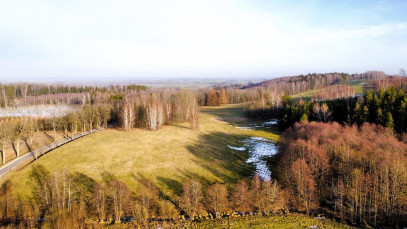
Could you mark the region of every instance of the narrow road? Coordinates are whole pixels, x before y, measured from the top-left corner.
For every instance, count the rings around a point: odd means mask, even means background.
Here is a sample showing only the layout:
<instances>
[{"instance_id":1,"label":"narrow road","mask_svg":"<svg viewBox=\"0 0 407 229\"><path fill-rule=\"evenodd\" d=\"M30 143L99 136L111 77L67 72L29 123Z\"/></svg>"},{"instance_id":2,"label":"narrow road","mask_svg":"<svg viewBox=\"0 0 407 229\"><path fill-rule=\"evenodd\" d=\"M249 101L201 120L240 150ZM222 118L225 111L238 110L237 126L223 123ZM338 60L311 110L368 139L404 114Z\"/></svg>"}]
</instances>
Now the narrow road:
<instances>
[{"instance_id":1,"label":"narrow road","mask_svg":"<svg viewBox=\"0 0 407 229\"><path fill-rule=\"evenodd\" d=\"M30 160L36 159L49 152L65 144L92 133L94 133L104 129L105 128L101 128L99 129L93 129L91 133L91 131L84 132L76 135L72 137L65 138L50 144L46 145L35 150L31 152L29 152L19 157L14 159L0 168L0 179L4 176L9 172L14 169L26 162Z\"/></svg>"}]
</instances>

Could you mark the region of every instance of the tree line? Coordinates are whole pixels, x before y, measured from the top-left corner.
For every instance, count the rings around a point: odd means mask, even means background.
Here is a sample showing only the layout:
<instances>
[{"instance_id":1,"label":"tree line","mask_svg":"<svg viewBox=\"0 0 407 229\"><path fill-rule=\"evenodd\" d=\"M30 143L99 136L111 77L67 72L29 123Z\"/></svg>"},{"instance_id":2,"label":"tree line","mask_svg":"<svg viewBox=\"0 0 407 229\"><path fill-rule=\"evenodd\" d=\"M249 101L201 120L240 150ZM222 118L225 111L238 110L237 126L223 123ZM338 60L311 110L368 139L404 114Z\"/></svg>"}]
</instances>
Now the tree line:
<instances>
[{"instance_id":1,"label":"tree line","mask_svg":"<svg viewBox=\"0 0 407 229\"><path fill-rule=\"evenodd\" d=\"M278 91L291 95L307 91L308 90L321 89L337 83L343 81L356 80L360 79L367 80L380 80L385 79L389 77L384 72L378 71L370 71L363 73L359 74L337 73L327 73L319 74L315 73L304 75L293 76L285 77L280 77L275 79L269 80L252 85L248 86L247 88L257 87L261 87Z\"/></svg>"},{"instance_id":2,"label":"tree line","mask_svg":"<svg viewBox=\"0 0 407 229\"><path fill-rule=\"evenodd\" d=\"M16 225L26 227L39 227L44 226L60 228L74 228L86 225L100 225L116 223L126 223L136 226L147 226L152 224L156 221L166 221L174 225L182 224L184 220L197 221L208 219L230 217L236 216L251 215L255 212L268 215L285 208L285 198L279 185L273 181L261 181L256 174L251 180L242 180L235 185L228 185L220 183L215 183L205 187L197 180L186 180L183 185L181 195L170 198L162 193L153 180L145 178L138 180L139 188L133 191L124 183L108 172L101 174L103 180L97 181L82 173L70 173L64 170L51 173L40 165L35 165L30 172L30 183L34 191L32 197L25 199L13 195L13 184L8 180L0 187L0 206L1 224L6 225Z\"/></svg>"},{"instance_id":3,"label":"tree line","mask_svg":"<svg viewBox=\"0 0 407 229\"><path fill-rule=\"evenodd\" d=\"M287 192L288 205L295 210L309 212L322 211L345 222L376 226L385 225L397 227L406 223L407 217L407 167L407 139L400 141L393 135L391 130L374 124L365 123L361 127L353 126L343 126L337 123L296 123L293 128L289 128L284 132L280 145L280 149L273 167L273 174Z\"/></svg>"},{"instance_id":4,"label":"tree line","mask_svg":"<svg viewBox=\"0 0 407 229\"><path fill-rule=\"evenodd\" d=\"M407 78L405 77L391 77L383 79L379 80L376 80L372 81L373 87L373 89L377 91L378 90L381 88L381 89L385 90L390 87L395 87L396 89L400 89L404 91L407 91Z\"/></svg>"},{"instance_id":5,"label":"tree line","mask_svg":"<svg viewBox=\"0 0 407 229\"><path fill-rule=\"evenodd\" d=\"M308 117L314 112L308 108L313 108L316 102L330 99L347 98L356 96L356 91L351 87L347 85L333 85L322 89L314 95L311 102L312 106L308 103L302 100L300 100L298 104L293 103L291 97L281 91L262 88L256 88L256 95L245 109L246 116L252 119L260 119L264 120L273 117L279 117L284 120L280 123L282 130L300 120L301 117L305 118L304 114ZM315 116L319 117L318 112Z\"/></svg>"},{"instance_id":6,"label":"tree line","mask_svg":"<svg viewBox=\"0 0 407 229\"><path fill-rule=\"evenodd\" d=\"M228 99L228 93L226 89L224 88L220 88L222 89L204 89L199 91L197 96L198 98L198 104L201 106L219 106L221 105L230 103Z\"/></svg>"},{"instance_id":7,"label":"tree line","mask_svg":"<svg viewBox=\"0 0 407 229\"><path fill-rule=\"evenodd\" d=\"M67 85L49 84L51 85L26 83L14 83L10 84L0 84L0 105L5 108L9 107L25 105L44 104L55 104L59 102L78 104L84 100L92 96L93 97L98 94L109 94L113 93L117 94L124 93L128 93L132 91L138 92L147 90L148 86L134 84L126 85L112 85L109 87L87 86Z\"/></svg>"},{"instance_id":8,"label":"tree line","mask_svg":"<svg viewBox=\"0 0 407 229\"><path fill-rule=\"evenodd\" d=\"M2 157L2 164L5 164L7 160L6 155L6 148L15 151L15 157L20 157L20 144L25 142L31 152L34 148L34 142L38 132L52 131L52 136L54 143L57 139L57 132L62 132L64 137L74 136L79 132L91 131L95 128L107 127L108 122L112 119L112 107L109 105L98 104L100 105L86 105L71 113L60 117L55 116L47 117L34 117L4 118L0 120L0 150Z\"/></svg>"},{"instance_id":9,"label":"tree line","mask_svg":"<svg viewBox=\"0 0 407 229\"><path fill-rule=\"evenodd\" d=\"M356 95L356 90L352 87L348 85L333 85L324 88L317 92L313 97L313 99L320 100L328 100L344 98L355 97Z\"/></svg>"}]
</instances>

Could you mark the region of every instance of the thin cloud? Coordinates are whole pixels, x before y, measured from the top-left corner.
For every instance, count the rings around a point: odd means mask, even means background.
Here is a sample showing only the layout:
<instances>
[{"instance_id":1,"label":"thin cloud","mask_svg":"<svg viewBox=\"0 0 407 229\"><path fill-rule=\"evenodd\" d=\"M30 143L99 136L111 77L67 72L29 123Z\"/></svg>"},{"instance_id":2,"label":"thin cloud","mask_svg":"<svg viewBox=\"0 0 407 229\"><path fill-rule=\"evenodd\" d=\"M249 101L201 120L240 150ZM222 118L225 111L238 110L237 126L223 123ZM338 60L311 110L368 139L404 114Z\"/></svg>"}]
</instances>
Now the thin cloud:
<instances>
[{"instance_id":1,"label":"thin cloud","mask_svg":"<svg viewBox=\"0 0 407 229\"><path fill-rule=\"evenodd\" d=\"M354 72L367 70L373 67L390 73L397 72L407 58L406 41L407 18L401 21L398 12L405 8L386 5L385 13L375 5L367 10L364 6L337 4L340 9L332 8L332 5L323 5L318 1L304 1L301 5L292 3L237 0L214 1L210 0L201 1L179 0L170 1L162 0L143 1L139 0L101 1L50 1L28 0L2 0L0 4L0 35L4 35L0 40L0 66L3 70L0 77L19 76L110 76L115 75L138 76L160 75L171 76L218 76L224 74L240 76L255 75L260 77L309 72L338 71ZM362 18L356 15L369 15L369 22ZM391 13L398 16L381 19ZM375 54L369 58L365 57L366 53ZM341 10L347 12L349 16L340 13Z\"/></svg>"}]
</instances>

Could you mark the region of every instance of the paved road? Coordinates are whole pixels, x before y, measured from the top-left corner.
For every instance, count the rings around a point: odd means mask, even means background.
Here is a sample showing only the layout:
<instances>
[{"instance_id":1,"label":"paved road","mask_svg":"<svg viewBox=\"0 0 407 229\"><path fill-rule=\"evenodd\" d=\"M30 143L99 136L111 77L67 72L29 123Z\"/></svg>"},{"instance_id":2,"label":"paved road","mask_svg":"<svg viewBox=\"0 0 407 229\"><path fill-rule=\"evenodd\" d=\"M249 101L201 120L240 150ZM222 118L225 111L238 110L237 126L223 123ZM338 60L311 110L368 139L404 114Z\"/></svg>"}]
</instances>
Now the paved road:
<instances>
[{"instance_id":1,"label":"paved road","mask_svg":"<svg viewBox=\"0 0 407 229\"><path fill-rule=\"evenodd\" d=\"M7 174L7 173L16 168L22 164L28 161L32 160L41 156L65 144L75 140L82 137L90 134L105 129L103 128L99 129L93 129L92 132L89 131L78 134L72 137L65 138L40 148L14 159L0 168L0 179Z\"/></svg>"}]
</instances>

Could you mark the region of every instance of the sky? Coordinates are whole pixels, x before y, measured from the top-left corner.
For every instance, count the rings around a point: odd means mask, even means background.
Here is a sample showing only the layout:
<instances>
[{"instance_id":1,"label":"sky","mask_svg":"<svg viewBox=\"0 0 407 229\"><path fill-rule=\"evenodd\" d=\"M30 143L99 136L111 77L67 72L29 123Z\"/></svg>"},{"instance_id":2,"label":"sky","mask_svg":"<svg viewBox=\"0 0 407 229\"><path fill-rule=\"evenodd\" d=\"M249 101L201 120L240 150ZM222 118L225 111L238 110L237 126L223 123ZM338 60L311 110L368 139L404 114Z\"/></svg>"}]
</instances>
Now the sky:
<instances>
[{"instance_id":1,"label":"sky","mask_svg":"<svg viewBox=\"0 0 407 229\"><path fill-rule=\"evenodd\" d=\"M298 1L242 0L50 0L0 0L0 80L48 78L63 79L75 78L90 79L123 77L134 78L175 78L180 77L195 78L274 77L309 73L340 72L355 73L370 70L380 70L390 74L397 74L400 68L407 68L407 0L391 1L348 0L332 1L304 0Z\"/></svg>"}]
</instances>

